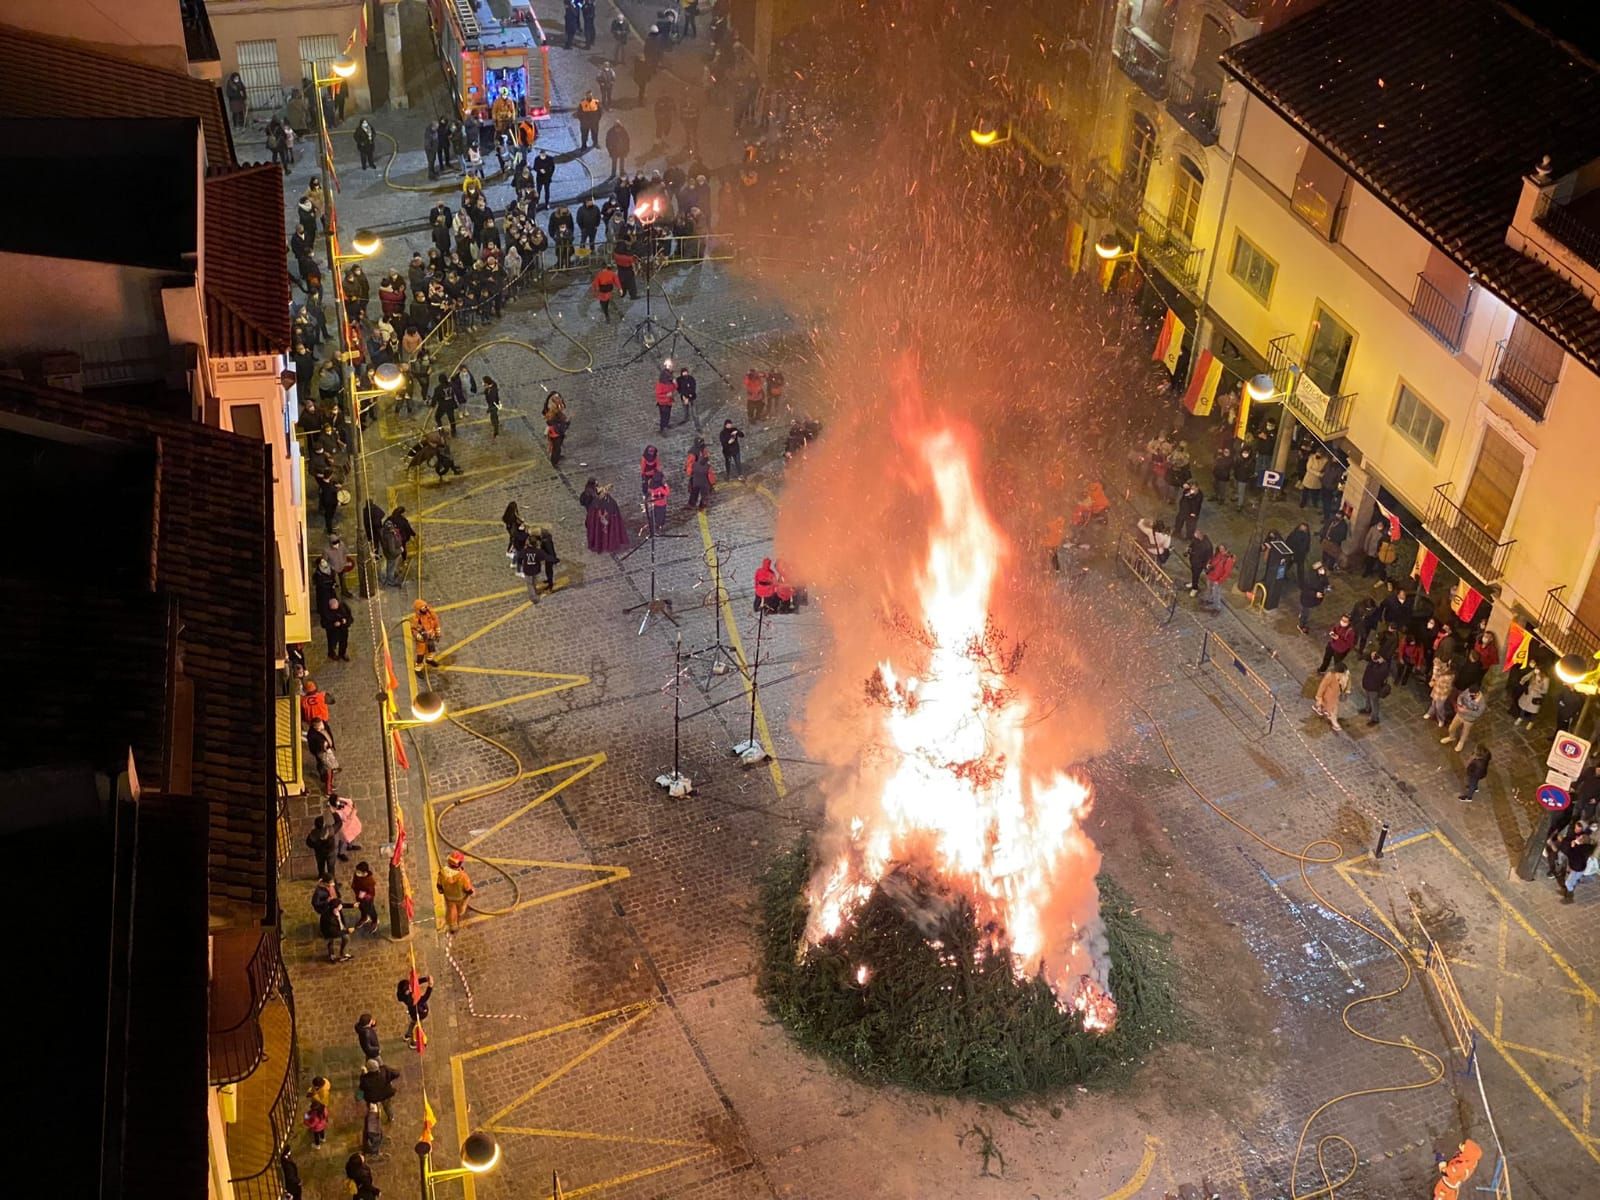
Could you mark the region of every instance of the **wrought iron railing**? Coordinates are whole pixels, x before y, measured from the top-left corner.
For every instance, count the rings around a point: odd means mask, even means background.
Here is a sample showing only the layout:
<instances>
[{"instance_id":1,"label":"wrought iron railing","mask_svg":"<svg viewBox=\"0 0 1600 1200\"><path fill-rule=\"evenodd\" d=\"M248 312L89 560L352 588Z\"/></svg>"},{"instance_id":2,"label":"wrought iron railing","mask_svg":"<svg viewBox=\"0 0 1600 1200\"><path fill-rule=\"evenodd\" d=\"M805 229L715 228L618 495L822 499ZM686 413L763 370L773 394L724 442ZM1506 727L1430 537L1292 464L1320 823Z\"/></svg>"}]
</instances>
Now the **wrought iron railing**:
<instances>
[{"instance_id":1,"label":"wrought iron railing","mask_svg":"<svg viewBox=\"0 0 1600 1200\"><path fill-rule=\"evenodd\" d=\"M1116 179L1113 185L1110 198L1112 214L1121 221L1131 226L1137 223L1137 219L1143 208L1144 180L1127 176L1121 176Z\"/></svg>"},{"instance_id":2,"label":"wrought iron railing","mask_svg":"<svg viewBox=\"0 0 1600 1200\"><path fill-rule=\"evenodd\" d=\"M1436 487L1423 525L1458 559L1484 583L1493 583L1502 578L1507 555L1515 539L1500 541L1497 534L1487 530L1449 496L1451 484L1443 483Z\"/></svg>"},{"instance_id":3,"label":"wrought iron railing","mask_svg":"<svg viewBox=\"0 0 1600 1200\"><path fill-rule=\"evenodd\" d=\"M214 1086L237 1082L249 1076L263 1060L263 1039L258 1019L279 981L281 973L280 936L276 926L267 926L260 929L256 945L242 971L248 991L243 1015L227 1027L208 1031L210 1083ZM228 980L222 985L228 988L237 987L236 981Z\"/></svg>"},{"instance_id":4,"label":"wrought iron railing","mask_svg":"<svg viewBox=\"0 0 1600 1200\"><path fill-rule=\"evenodd\" d=\"M1204 145L1209 146L1217 143L1221 80L1215 77L1200 79L1187 74L1173 72L1170 79L1167 109L1183 128Z\"/></svg>"},{"instance_id":5,"label":"wrought iron railing","mask_svg":"<svg viewBox=\"0 0 1600 1200\"><path fill-rule=\"evenodd\" d=\"M1563 585L1549 590L1539 614L1537 632L1538 636L1562 655L1577 655L1588 660L1600 652L1600 633L1593 630L1580 619L1577 613L1568 607L1560 597L1565 590Z\"/></svg>"},{"instance_id":6,"label":"wrought iron railing","mask_svg":"<svg viewBox=\"0 0 1600 1200\"><path fill-rule=\"evenodd\" d=\"M230 1179L234 1196L239 1200L282 1200L284 1193L279 1154L297 1128L300 1081L296 1014L293 990L281 957L281 940L274 939L275 980L288 1017L286 1070L276 1096L265 1114L270 1152L264 1165L249 1174ZM257 1119L249 1114L244 1114L244 1119Z\"/></svg>"},{"instance_id":7,"label":"wrought iron railing","mask_svg":"<svg viewBox=\"0 0 1600 1200\"><path fill-rule=\"evenodd\" d=\"M1585 262L1593 266L1600 267L1600 232L1574 215L1566 206L1551 204L1535 223Z\"/></svg>"},{"instance_id":8,"label":"wrought iron railing","mask_svg":"<svg viewBox=\"0 0 1600 1200\"><path fill-rule=\"evenodd\" d=\"M1197 288L1204 251L1190 244L1187 238L1156 211L1143 207L1137 219L1142 235L1140 246L1146 257L1170 279L1186 292Z\"/></svg>"},{"instance_id":9,"label":"wrought iron railing","mask_svg":"<svg viewBox=\"0 0 1600 1200\"><path fill-rule=\"evenodd\" d=\"M1356 392L1328 395L1305 374L1293 335L1285 334L1269 341L1268 363L1276 398L1320 439L1331 440L1348 432Z\"/></svg>"},{"instance_id":10,"label":"wrought iron railing","mask_svg":"<svg viewBox=\"0 0 1600 1200\"><path fill-rule=\"evenodd\" d=\"M1453 351L1459 351L1462 344L1468 309L1454 303L1429 280L1425 273L1419 273L1410 308L1411 314L1422 326Z\"/></svg>"},{"instance_id":11,"label":"wrought iron railing","mask_svg":"<svg viewBox=\"0 0 1600 1200\"><path fill-rule=\"evenodd\" d=\"M1166 96L1170 52L1134 26L1125 26L1117 32L1115 57L1123 72L1153 98L1159 100Z\"/></svg>"},{"instance_id":12,"label":"wrought iron railing","mask_svg":"<svg viewBox=\"0 0 1600 1200\"><path fill-rule=\"evenodd\" d=\"M1556 385L1556 380L1545 376L1530 360L1511 349L1507 341L1498 342L1495 362L1489 381L1504 395L1533 417L1542 420Z\"/></svg>"}]
</instances>

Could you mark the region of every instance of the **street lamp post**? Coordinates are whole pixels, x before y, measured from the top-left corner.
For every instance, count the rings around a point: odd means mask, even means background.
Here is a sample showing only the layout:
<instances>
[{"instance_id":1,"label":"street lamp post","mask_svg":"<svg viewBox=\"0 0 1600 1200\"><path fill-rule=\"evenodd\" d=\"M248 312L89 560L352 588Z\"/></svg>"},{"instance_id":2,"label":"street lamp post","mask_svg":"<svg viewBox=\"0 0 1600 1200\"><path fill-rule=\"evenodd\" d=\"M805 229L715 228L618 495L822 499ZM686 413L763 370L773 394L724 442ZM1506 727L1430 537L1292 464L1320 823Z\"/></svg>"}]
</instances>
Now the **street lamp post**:
<instances>
[{"instance_id":1,"label":"street lamp post","mask_svg":"<svg viewBox=\"0 0 1600 1200\"><path fill-rule=\"evenodd\" d=\"M461 1148L462 1166L435 1171L431 1165L432 1138L424 1137L413 1146L419 1162L420 1200L432 1200L435 1183L484 1174L494 1169L500 1161L501 1150L494 1136L481 1131L474 1131L463 1141Z\"/></svg>"}]
</instances>

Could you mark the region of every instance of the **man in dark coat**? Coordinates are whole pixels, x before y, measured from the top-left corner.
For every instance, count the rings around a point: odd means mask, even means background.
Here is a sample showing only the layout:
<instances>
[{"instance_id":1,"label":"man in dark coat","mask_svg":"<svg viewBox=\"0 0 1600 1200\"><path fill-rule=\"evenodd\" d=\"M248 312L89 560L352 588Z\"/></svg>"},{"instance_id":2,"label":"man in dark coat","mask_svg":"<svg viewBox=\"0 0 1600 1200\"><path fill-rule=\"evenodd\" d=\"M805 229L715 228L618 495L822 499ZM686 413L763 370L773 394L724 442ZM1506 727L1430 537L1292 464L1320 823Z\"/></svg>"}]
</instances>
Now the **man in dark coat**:
<instances>
[{"instance_id":1,"label":"man in dark coat","mask_svg":"<svg viewBox=\"0 0 1600 1200\"><path fill-rule=\"evenodd\" d=\"M631 149L631 141L627 130L620 121L614 121L605 138L606 148L611 161L609 176L619 178L623 176L627 157Z\"/></svg>"},{"instance_id":2,"label":"man in dark coat","mask_svg":"<svg viewBox=\"0 0 1600 1200\"><path fill-rule=\"evenodd\" d=\"M1300 610L1297 623L1300 633L1310 634L1309 619L1312 611L1322 603L1328 586L1326 571L1320 562L1313 566L1300 590Z\"/></svg>"},{"instance_id":3,"label":"man in dark coat","mask_svg":"<svg viewBox=\"0 0 1600 1200\"><path fill-rule=\"evenodd\" d=\"M1311 550L1311 536L1308 524L1302 521L1284 540L1292 552L1292 561L1296 576L1297 585L1303 587L1305 583L1306 564Z\"/></svg>"},{"instance_id":4,"label":"man in dark coat","mask_svg":"<svg viewBox=\"0 0 1600 1200\"><path fill-rule=\"evenodd\" d=\"M1189 539L1193 538L1204 499L1204 494L1196 483L1190 481L1183 484L1182 490L1178 499L1174 533L1175 540Z\"/></svg>"},{"instance_id":5,"label":"man in dark coat","mask_svg":"<svg viewBox=\"0 0 1600 1200\"><path fill-rule=\"evenodd\" d=\"M401 1076L399 1071L383 1064L375 1058L368 1058L359 1082L359 1091L364 1103L380 1105L386 1121L393 1121L392 1103L396 1093L394 1082Z\"/></svg>"},{"instance_id":6,"label":"man in dark coat","mask_svg":"<svg viewBox=\"0 0 1600 1200\"><path fill-rule=\"evenodd\" d=\"M349 608L341 603L337 596L331 596L322 611L321 622L328 638L328 656L331 660L350 661L348 653L349 628L353 621Z\"/></svg>"},{"instance_id":7,"label":"man in dark coat","mask_svg":"<svg viewBox=\"0 0 1600 1200\"><path fill-rule=\"evenodd\" d=\"M534 158L532 166L535 179L536 211L538 207L550 205L551 197L551 188L556 166L555 158L542 148Z\"/></svg>"}]
</instances>

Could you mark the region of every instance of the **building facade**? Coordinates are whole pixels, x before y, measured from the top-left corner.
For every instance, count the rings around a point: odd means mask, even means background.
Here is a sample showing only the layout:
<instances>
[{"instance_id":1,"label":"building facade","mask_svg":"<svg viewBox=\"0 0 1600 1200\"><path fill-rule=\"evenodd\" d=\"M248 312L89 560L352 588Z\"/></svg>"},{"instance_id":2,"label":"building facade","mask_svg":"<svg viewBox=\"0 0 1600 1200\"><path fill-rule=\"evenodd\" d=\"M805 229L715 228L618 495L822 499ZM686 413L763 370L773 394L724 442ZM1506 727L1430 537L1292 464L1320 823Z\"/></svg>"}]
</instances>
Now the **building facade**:
<instances>
[{"instance_id":1,"label":"building facade","mask_svg":"<svg viewBox=\"0 0 1600 1200\"><path fill-rule=\"evenodd\" d=\"M1233 81L1224 136L1235 146L1222 188L1200 342L1225 359L1271 372L1282 413L1279 466L1292 437L1308 432L1351 464L1344 494L1360 530L1377 502L1394 513L1465 584L1496 601L1493 622L1536 620L1539 635L1560 652L1600 650L1600 483L1588 460L1600 422L1600 225L1593 225L1600 147L1600 71L1535 23L1486 0L1389 4L1381 0L1330 0L1274 32L1228 50L1222 60Z\"/></svg>"},{"instance_id":2,"label":"building facade","mask_svg":"<svg viewBox=\"0 0 1600 1200\"><path fill-rule=\"evenodd\" d=\"M367 47L368 31L365 0L207 0L207 8L216 41L223 80L238 72L245 83L252 110L280 111L290 91L299 88L304 79L330 76L329 64L346 54L362 61ZM370 109L373 103L364 70L350 81L349 111Z\"/></svg>"}]
</instances>

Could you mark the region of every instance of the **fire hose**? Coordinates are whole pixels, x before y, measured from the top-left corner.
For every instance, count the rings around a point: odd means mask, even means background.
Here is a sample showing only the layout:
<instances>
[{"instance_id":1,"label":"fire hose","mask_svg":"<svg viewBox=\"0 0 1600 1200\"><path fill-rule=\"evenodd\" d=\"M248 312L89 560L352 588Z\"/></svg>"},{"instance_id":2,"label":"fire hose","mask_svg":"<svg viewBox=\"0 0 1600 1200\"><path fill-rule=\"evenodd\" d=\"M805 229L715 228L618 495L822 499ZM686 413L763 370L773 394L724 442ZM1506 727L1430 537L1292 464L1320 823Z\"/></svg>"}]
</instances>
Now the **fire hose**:
<instances>
[{"instance_id":1,"label":"fire hose","mask_svg":"<svg viewBox=\"0 0 1600 1200\"><path fill-rule=\"evenodd\" d=\"M1341 1009L1341 1022L1353 1036L1376 1045L1394 1048L1431 1062L1432 1077L1404 1084L1383 1085L1349 1091L1326 1100L1308 1116L1302 1126L1291 1163L1290 1200L1315 1200L1322 1196L1330 1199L1353 1178L1360 1160L1353 1142L1340 1133L1323 1134L1316 1143L1317 1163L1323 1186L1303 1193L1298 1191L1298 1173L1310 1128L1319 1116L1348 1099L1424 1089L1442 1081L1448 1073L1439 1055L1405 1041L1382 1037L1357 1029L1350 1016L1358 1007L1399 997L1412 983L1414 976L1410 955L1390 938L1339 907L1322 894L1311 881L1308 867L1337 863L1345 857L1342 845L1330 838L1314 839L1298 851L1281 847L1231 815L1207 795L1181 766L1161 724L1147 708L1135 702L1133 706L1147 718L1175 772L1187 787L1216 814L1268 851L1298 863L1302 883L1319 904L1379 942L1396 957L1405 971L1401 982L1390 990L1356 998ZM1349 1169L1338 1180L1331 1179L1325 1156L1329 1146L1342 1147L1351 1159Z\"/></svg>"}]
</instances>

